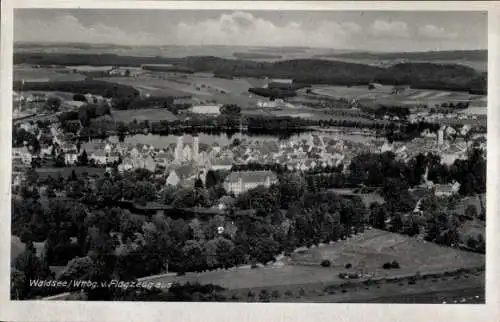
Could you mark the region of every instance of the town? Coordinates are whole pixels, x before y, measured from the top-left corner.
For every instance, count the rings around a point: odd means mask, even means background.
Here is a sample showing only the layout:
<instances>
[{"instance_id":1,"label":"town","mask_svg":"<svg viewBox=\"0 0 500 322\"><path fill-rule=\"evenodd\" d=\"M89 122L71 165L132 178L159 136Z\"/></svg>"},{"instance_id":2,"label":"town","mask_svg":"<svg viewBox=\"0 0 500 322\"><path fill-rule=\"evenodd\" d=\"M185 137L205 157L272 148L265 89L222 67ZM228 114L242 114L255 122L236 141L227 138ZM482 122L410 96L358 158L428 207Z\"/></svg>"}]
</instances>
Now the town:
<instances>
[{"instance_id":1,"label":"town","mask_svg":"<svg viewBox=\"0 0 500 322\"><path fill-rule=\"evenodd\" d=\"M44 45L15 46L12 124L12 193L11 298L18 299L279 302L370 302L379 298L404 299L423 292L469 294L467 301L484 302L485 232L486 221L487 73L464 65L406 61L382 66L323 59L318 57L269 61L250 60L258 52L234 53L235 59L207 56L171 57L163 56L92 53L93 46L76 54L62 45L47 51ZM169 289L70 288L30 287L31 280L107 282L113 280L168 284ZM465 301L465 294L445 301Z\"/></svg>"}]
</instances>

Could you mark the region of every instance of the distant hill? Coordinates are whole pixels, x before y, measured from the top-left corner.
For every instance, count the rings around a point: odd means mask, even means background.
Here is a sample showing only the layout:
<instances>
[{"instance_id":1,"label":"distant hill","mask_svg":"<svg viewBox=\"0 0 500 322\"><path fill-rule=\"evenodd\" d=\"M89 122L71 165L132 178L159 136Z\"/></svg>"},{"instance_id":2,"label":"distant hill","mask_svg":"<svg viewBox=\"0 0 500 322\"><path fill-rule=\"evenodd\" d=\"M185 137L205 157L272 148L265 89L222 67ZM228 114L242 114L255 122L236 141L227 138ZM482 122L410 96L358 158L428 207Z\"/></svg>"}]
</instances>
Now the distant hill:
<instances>
[{"instance_id":1,"label":"distant hill","mask_svg":"<svg viewBox=\"0 0 500 322\"><path fill-rule=\"evenodd\" d=\"M404 59L418 61L455 61L459 60L474 61L487 61L488 54L486 50L456 50L452 51L437 51L415 52L401 52L387 53L367 52L335 53L328 55L321 55L321 57L342 58L372 60L393 60Z\"/></svg>"},{"instance_id":2,"label":"distant hill","mask_svg":"<svg viewBox=\"0 0 500 322\"><path fill-rule=\"evenodd\" d=\"M263 53L255 52L237 52L233 53L234 58L247 59L280 59L283 57L280 55Z\"/></svg>"}]
</instances>

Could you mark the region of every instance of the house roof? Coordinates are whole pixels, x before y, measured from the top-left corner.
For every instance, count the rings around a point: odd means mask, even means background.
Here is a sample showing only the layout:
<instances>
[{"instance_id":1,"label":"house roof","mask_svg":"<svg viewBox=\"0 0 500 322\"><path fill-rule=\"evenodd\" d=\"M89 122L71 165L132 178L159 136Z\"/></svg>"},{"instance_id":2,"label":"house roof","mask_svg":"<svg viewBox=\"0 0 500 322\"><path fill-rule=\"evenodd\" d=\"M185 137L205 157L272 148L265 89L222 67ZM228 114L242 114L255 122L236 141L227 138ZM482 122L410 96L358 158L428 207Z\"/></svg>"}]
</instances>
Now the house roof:
<instances>
[{"instance_id":1,"label":"house roof","mask_svg":"<svg viewBox=\"0 0 500 322\"><path fill-rule=\"evenodd\" d=\"M221 160L217 160L212 164L215 165L224 166L228 166L233 164L232 160L228 159L229 158L225 158Z\"/></svg>"},{"instance_id":2,"label":"house roof","mask_svg":"<svg viewBox=\"0 0 500 322\"><path fill-rule=\"evenodd\" d=\"M103 157L107 156L106 155L106 152L105 151L97 150L96 152L95 150L92 154L92 156Z\"/></svg>"},{"instance_id":3,"label":"house roof","mask_svg":"<svg viewBox=\"0 0 500 322\"><path fill-rule=\"evenodd\" d=\"M81 148L87 151L87 152L97 150L103 150L106 146L106 144L102 142L87 142L82 144Z\"/></svg>"}]
</instances>

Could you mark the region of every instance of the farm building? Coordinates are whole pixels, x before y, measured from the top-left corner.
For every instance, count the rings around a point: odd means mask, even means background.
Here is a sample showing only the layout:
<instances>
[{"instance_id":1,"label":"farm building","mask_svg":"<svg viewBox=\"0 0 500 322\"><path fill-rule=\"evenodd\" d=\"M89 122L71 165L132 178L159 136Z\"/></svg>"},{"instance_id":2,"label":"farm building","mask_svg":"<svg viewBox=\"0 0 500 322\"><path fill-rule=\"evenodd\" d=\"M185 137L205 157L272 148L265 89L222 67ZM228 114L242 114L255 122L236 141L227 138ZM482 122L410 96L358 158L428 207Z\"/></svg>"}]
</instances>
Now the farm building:
<instances>
[{"instance_id":1,"label":"farm building","mask_svg":"<svg viewBox=\"0 0 500 322\"><path fill-rule=\"evenodd\" d=\"M220 113L220 109L221 105L220 104L218 105L200 105L194 106L189 110L193 113L198 114L204 114L219 115Z\"/></svg>"},{"instance_id":2,"label":"farm building","mask_svg":"<svg viewBox=\"0 0 500 322\"><path fill-rule=\"evenodd\" d=\"M270 82L273 83L287 84L291 84L293 83L293 79L269 79Z\"/></svg>"},{"instance_id":3,"label":"farm building","mask_svg":"<svg viewBox=\"0 0 500 322\"><path fill-rule=\"evenodd\" d=\"M402 93L410 89L410 86L408 85L396 85L398 86L394 86L392 90L392 94L397 94Z\"/></svg>"},{"instance_id":4,"label":"farm building","mask_svg":"<svg viewBox=\"0 0 500 322\"><path fill-rule=\"evenodd\" d=\"M371 83L369 84L368 85L368 89L378 89L383 87L383 85L378 83Z\"/></svg>"}]
</instances>

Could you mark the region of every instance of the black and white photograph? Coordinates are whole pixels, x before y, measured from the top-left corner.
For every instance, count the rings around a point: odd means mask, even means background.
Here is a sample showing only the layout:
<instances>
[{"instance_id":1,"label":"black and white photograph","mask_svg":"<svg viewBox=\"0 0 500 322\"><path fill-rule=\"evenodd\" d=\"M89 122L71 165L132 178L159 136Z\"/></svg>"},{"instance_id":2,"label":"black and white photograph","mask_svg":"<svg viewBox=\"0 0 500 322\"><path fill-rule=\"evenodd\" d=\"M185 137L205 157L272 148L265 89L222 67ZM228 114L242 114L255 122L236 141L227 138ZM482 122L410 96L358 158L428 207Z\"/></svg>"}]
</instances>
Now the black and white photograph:
<instances>
[{"instance_id":1,"label":"black and white photograph","mask_svg":"<svg viewBox=\"0 0 500 322\"><path fill-rule=\"evenodd\" d=\"M149 302L319 303L485 304L487 147L488 11L466 11L340 10L190 10L137 8L133 9L31 8L13 9L12 118L10 193L10 300Z\"/></svg>"}]
</instances>

